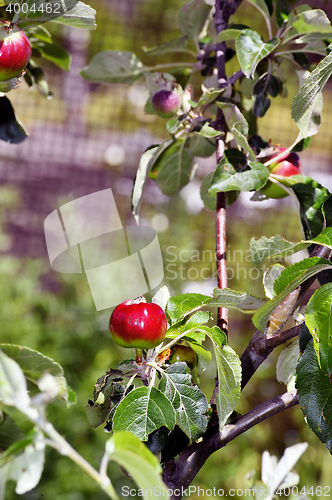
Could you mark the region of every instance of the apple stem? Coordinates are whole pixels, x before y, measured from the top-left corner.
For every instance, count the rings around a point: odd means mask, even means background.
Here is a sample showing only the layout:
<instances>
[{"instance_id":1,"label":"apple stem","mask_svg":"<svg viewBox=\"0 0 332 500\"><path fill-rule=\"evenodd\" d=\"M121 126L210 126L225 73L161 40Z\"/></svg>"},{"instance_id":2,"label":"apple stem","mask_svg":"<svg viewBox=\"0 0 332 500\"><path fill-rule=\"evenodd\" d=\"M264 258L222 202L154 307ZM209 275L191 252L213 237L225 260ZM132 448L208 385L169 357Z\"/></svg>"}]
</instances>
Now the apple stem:
<instances>
[{"instance_id":1,"label":"apple stem","mask_svg":"<svg viewBox=\"0 0 332 500\"><path fill-rule=\"evenodd\" d=\"M143 352L142 348L135 348L136 358L136 363L138 364L142 364L143 360Z\"/></svg>"}]
</instances>

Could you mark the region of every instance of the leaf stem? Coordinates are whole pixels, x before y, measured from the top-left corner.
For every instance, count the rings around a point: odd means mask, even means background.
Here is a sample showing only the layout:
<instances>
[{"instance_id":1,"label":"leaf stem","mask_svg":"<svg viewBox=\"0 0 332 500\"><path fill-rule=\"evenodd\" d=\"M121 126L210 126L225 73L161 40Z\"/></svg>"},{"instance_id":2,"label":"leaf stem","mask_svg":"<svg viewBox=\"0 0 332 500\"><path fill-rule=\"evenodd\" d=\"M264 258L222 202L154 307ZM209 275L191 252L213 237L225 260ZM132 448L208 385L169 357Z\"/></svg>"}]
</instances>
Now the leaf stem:
<instances>
[{"instance_id":1,"label":"leaf stem","mask_svg":"<svg viewBox=\"0 0 332 500\"><path fill-rule=\"evenodd\" d=\"M142 364L143 358L143 352L142 348L135 348L136 363L139 365Z\"/></svg>"},{"instance_id":2,"label":"leaf stem","mask_svg":"<svg viewBox=\"0 0 332 500\"><path fill-rule=\"evenodd\" d=\"M34 408L29 407L22 410L26 416L50 438L47 440L47 444L53 447L62 455L67 456L92 478L109 497L113 500L120 500L110 480L106 474L104 477L99 474L98 471L93 468L90 463L85 460L56 430L51 423L43 419L40 414L36 415Z\"/></svg>"},{"instance_id":3,"label":"leaf stem","mask_svg":"<svg viewBox=\"0 0 332 500\"><path fill-rule=\"evenodd\" d=\"M267 167L274 163L277 163L280 159L284 158L286 153L291 151L303 138L303 136L301 132L300 131L297 137L293 143L284 151L282 151L279 155L275 156L266 162L263 165Z\"/></svg>"},{"instance_id":4,"label":"leaf stem","mask_svg":"<svg viewBox=\"0 0 332 500\"><path fill-rule=\"evenodd\" d=\"M174 62L172 63L166 63L160 64L153 66L148 66L144 68L145 72L147 71L150 72L157 72L161 70L170 68L179 67L190 67L194 68L197 67L197 62Z\"/></svg>"}]
</instances>

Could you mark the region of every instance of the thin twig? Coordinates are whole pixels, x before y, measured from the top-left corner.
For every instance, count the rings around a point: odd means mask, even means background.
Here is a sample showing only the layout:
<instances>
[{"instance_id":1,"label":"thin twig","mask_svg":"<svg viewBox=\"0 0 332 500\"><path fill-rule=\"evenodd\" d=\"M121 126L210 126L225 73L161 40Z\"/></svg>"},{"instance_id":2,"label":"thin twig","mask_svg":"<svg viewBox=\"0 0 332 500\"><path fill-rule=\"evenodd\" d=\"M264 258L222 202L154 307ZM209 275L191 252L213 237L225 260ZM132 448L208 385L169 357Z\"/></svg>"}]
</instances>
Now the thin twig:
<instances>
[{"instance_id":1,"label":"thin twig","mask_svg":"<svg viewBox=\"0 0 332 500\"><path fill-rule=\"evenodd\" d=\"M284 331L276 333L273 337L267 338L257 329L241 357L242 371L242 382L241 387L244 388L259 367L267 358L276 347L284 343L285 343L299 335L300 325L299 325Z\"/></svg>"},{"instance_id":2,"label":"thin twig","mask_svg":"<svg viewBox=\"0 0 332 500\"><path fill-rule=\"evenodd\" d=\"M196 475L198 470L202 467L211 454L223 447L240 435L259 423L281 412L298 404L298 398L296 390L295 390L276 397L256 407L223 428L221 432L219 431L217 419L212 419L208 432L204 436L202 441L194 443L183 451L176 462L171 461L166 464L163 475L163 479L169 489L176 490L183 489L182 492L189 486ZM183 495L174 495L171 500L179 500Z\"/></svg>"}]
</instances>

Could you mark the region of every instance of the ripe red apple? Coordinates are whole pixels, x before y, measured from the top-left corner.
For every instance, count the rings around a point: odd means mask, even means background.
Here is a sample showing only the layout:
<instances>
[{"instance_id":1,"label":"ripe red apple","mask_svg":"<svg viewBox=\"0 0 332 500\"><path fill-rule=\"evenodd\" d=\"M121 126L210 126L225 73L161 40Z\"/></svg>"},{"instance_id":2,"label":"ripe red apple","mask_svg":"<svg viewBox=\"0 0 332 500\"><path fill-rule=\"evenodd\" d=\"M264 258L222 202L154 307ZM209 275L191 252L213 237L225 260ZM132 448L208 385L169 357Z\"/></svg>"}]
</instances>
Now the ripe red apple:
<instances>
[{"instance_id":1,"label":"ripe red apple","mask_svg":"<svg viewBox=\"0 0 332 500\"><path fill-rule=\"evenodd\" d=\"M14 25L7 21L0 20L0 80L1 82L10 80L20 75L27 65L31 56L31 46L28 38L22 30L18 26Z\"/></svg>"},{"instance_id":2,"label":"ripe red apple","mask_svg":"<svg viewBox=\"0 0 332 500\"><path fill-rule=\"evenodd\" d=\"M176 91L172 91L164 89L160 90L153 95L151 99L151 103L152 107L158 116L165 118L171 118L177 111L181 105L181 97Z\"/></svg>"},{"instance_id":3,"label":"ripe red apple","mask_svg":"<svg viewBox=\"0 0 332 500\"><path fill-rule=\"evenodd\" d=\"M130 348L149 349L157 346L164 340L167 329L167 322L165 314L162 308L158 305L154 303L147 303L144 297L140 297L135 300L129 300L122 303L115 308L110 318L109 328L112 336L116 343L123 347Z\"/></svg>"},{"instance_id":4,"label":"ripe red apple","mask_svg":"<svg viewBox=\"0 0 332 500\"><path fill-rule=\"evenodd\" d=\"M192 369L197 365L197 358L196 354L193 349L189 346L188 346L181 344L176 344L171 348L172 352L168 363L172 364L176 362L186 362L189 368Z\"/></svg>"},{"instance_id":5,"label":"ripe red apple","mask_svg":"<svg viewBox=\"0 0 332 500\"><path fill-rule=\"evenodd\" d=\"M301 165L299 156L294 152L287 152L286 148L278 147L276 151L270 158L266 158L266 160L271 159L275 157L281 153L286 152L278 160L277 162L271 164L269 167L270 172L273 174L285 177L289 177L295 175L301 174ZM287 192L279 186L270 181L268 181L261 191L263 193L270 198L279 199L288 196Z\"/></svg>"}]
</instances>

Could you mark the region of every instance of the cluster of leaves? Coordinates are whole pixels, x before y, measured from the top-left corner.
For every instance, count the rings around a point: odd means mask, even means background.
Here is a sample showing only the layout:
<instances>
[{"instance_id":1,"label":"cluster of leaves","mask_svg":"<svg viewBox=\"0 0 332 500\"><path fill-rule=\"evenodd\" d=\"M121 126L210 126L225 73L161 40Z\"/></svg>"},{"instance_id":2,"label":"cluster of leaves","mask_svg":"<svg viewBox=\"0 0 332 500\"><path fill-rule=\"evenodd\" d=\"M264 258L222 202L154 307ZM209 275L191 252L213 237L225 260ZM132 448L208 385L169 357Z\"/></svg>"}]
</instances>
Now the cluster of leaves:
<instances>
[{"instance_id":1,"label":"cluster of leaves","mask_svg":"<svg viewBox=\"0 0 332 500\"><path fill-rule=\"evenodd\" d=\"M45 418L46 405L57 398L65 401L68 406L76 402L75 394L67 385L61 366L53 360L34 350L24 347L11 344L0 344L0 399L1 403L0 418L0 436L1 448L5 450L0 456L0 498L4 499L7 480L16 481L16 493L21 495L36 487L39 482L44 466L46 445L51 444L64 454L68 456L83 468L87 469L94 478L111 498L119 500L109 480L103 484L103 478L81 457L71 447ZM142 490L164 487L160 477L161 469L159 462L147 448L130 432L117 432L106 443L103 461L106 467L109 461L114 461L125 467ZM15 408L24 414L34 425L25 435L15 422ZM166 490L164 497L168 498Z\"/></svg>"},{"instance_id":2,"label":"cluster of leaves","mask_svg":"<svg viewBox=\"0 0 332 500\"><path fill-rule=\"evenodd\" d=\"M323 283L310 300L304 315L297 310L297 319L301 327L300 342L285 349L278 360L277 379L292 388L295 376L301 408L310 427L332 452L331 386L332 352L330 309L332 298L330 251L332 247L331 197L328 190L309 177L300 175L281 180L282 184L297 205L305 239L299 242L286 241L281 235L251 241L250 246L253 264L258 266L268 258L290 255L300 250L324 247L328 258L313 255L286 268L279 264L271 266L264 277L265 298L252 297L246 293L228 289L216 289L213 296L186 294L170 297L167 289L161 289L153 299L165 309L168 319L167 344L146 352L142 365L128 359L98 379L92 400L87 405L88 418L94 428L106 422L106 430L115 432L107 443L104 466L112 457L128 469L134 479L150 485L151 479L160 485L160 478L153 474L161 470L148 448L165 462L176 456L189 444L204 436L211 420L217 415L221 432L232 414L241 394L241 363L239 357L227 343L225 335L218 327L207 326L211 314L206 309L213 307L234 308L253 315L253 324L263 338L273 338L297 307L301 286L317 276ZM270 106L270 98L285 92L285 78L280 65L286 58L298 71L301 87L292 104L293 117L299 128L299 136L289 148L305 149L312 135L318 132L322 107L321 91L332 72L330 47L332 27L324 12L304 5L291 10L285 2L275 2L273 10L271 1L249 0L261 13L266 21L269 39L266 43L259 34L246 25L232 25L218 34L212 26L213 10L204 0L192 0L180 9L178 19L181 36L147 52L152 56L181 51L193 58L193 62L181 63L182 72L161 72L170 65L145 66L132 52L107 51L97 54L81 74L87 80L108 83L132 84L144 76L151 96L158 90L160 83L176 85L182 95L182 110L166 124L170 138L163 143L149 148L142 156L133 188L132 209L137 220L147 177L154 179L163 193L172 197L190 181L196 173L195 157L208 157L214 153L217 140L223 139L225 152L221 161L202 183L202 198L208 208L213 208L216 193L221 191L231 193L233 201L241 191L256 191L254 199L260 199L259 190L271 179L268 165L256 160L269 156L267 142L255 134L255 119L264 115ZM69 394L53 372L53 365L47 368L50 376L43 385L43 373L25 373L18 353L21 348L7 352L3 345L0 379L0 398L5 406L20 408L44 433L49 434L43 413L45 403L56 396ZM185 363L168 364L163 352L182 339L196 352L198 376L203 373L212 356L202 344L207 336L212 342L218 374L215 398L209 403ZM45 446L44 437L39 433L25 446L17 431L13 442L2 457L5 474L9 477L16 477L7 459L16 460L16 452L33 453ZM30 28L35 48L44 56L54 50L59 64L59 52L46 46L52 43L46 31L40 25L44 21L30 14L14 22ZM220 84L216 66L216 46L234 50L240 69L232 76ZM138 471L129 459L129 450L140 441L146 442L138 450L149 464L140 479ZM195 99L186 85L188 78L199 71L203 78L201 95ZM56 21L83 24L82 17L74 15L80 2ZM322 60L309 74L306 53L322 55ZM29 398L25 377L39 384L40 392ZM272 18L276 21L277 31L273 37ZM149 99L145 111L153 112ZM221 131L219 116L226 124ZM134 388L134 379L141 382ZM120 433L130 431L133 436Z\"/></svg>"},{"instance_id":3,"label":"cluster of leaves","mask_svg":"<svg viewBox=\"0 0 332 500\"><path fill-rule=\"evenodd\" d=\"M70 65L70 55L64 48L55 43L49 30L41 25L47 22L88 29L95 29L95 10L91 7L78 0L64 0L60 1L54 0L7 0L0 0L0 17L16 24L24 30L29 39L32 50L32 57L29 62L23 78L29 87L36 87L40 94L47 99L51 99L53 95L50 89L40 62L44 59L50 61L62 70L69 71ZM0 139L10 143L20 143L27 137L27 133L23 126L16 118L14 109L8 97L0 92Z\"/></svg>"},{"instance_id":4,"label":"cluster of leaves","mask_svg":"<svg viewBox=\"0 0 332 500\"><path fill-rule=\"evenodd\" d=\"M161 56L167 53L182 52L196 58L195 62L183 63L182 71L162 73L167 65L148 66L142 63L134 53L109 51L98 53L81 73L87 80L110 84L115 83L131 84L144 77L151 97L146 106L146 112L153 113L149 103L152 95L160 88L160 80L166 86L170 81L180 89L183 98L182 109L166 125L170 138L163 143L149 148L142 156L134 183L132 198L132 211L137 220L145 183L149 177L153 179L164 194L170 196L177 194L195 176L196 168L195 157L207 157L215 152L216 140L223 139L225 151L222 159L215 169L202 182L201 195L208 209L215 208L215 193L222 191L233 195L228 199L234 202L240 191L255 192L253 200L263 199L260 190L271 177L267 162L257 161L268 157L268 142L255 134L257 118L265 115L271 103L270 97L286 95L286 79L281 65L286 59L299 76L300 91L293 101L292 115L299 129L299 135L289 149L300 151L308 146L311 136L319 131L322 108L322 89L332 73L330 46L332 35L331 23L323 11L303 4L292 10L286 2L266 2L262 0L247 0L259 10L266 22L269 40L265 41L257 32L245 25L234 24L219 33L215 31L212 21L213 8L202 0L192 0L180 8L177 20L182 35L148 51L147 54ZM272 266L264 278L267 300L253 298L233 290L215 290L214 298L189 294L171 298L166 307L171 322L170 331L190 313L204 306L234 307L253 313L253 325L265 335L270 336L278 332L296 306L298 294L293 292L314 276L331 269L330 260L312 256L287 268ZM309 329L313 337L303 353L298 369L302 375L298 377L297 385L302 409L310 426L331 450L330 438L332 429L325 407L327 386L321 390L322 398L315 398L313 404L310 396L317 387L308 387L307 371L314 369L318 379L329 384L332 348L328 324L328 306L331 302L331 287L328 283L315 293L309 304L304 323ZM257 266L268 257L281 257L315 245L322 245L331 248L330 201L328 190L309 177L298 175L278 180L297 203L305 240L297 243L287 242L280 235L251 242L252 260ZM116 429L119 424L118 416L121 411L123 426L129 426L144 440L148 439L146 428L139 430L133 425L136 408L134 395L144 393L147 405L150 387L131 390L127 387L121 394L118 410L113 406L109 417ZM229 382L230 373L226 370L222 354L230 348L219 345L211 331L207 334L213 341L218 366L219 384L217 408L221 429L239 397L224 396L224 381ZM236 54L240 70L220 84L216 64L216 47L220 45ZM200 96L195 99L186 84L191 76L198 71L203 76ZM190 440L194 437L178 420L173 418L175 408L168 413L172 421L162 424L172 433L174 421ZM167 368L161 375L158 391L173 383L167 381L170 374L176 378L173 368ZM312 53L324 58L315 68L311 68L308 57ZM312 345L317 355L316 366L305 362ZM197 333L204 327L196 325L196 335L186 333L186 337L201 341ZM172 316L174 304L181 303L182 313ZM95 411L100 389L95 392L95 401L89 410L90 415ZM225 126L221 131L218 117L221 113ZM196 316L196 312L185 323L188 327ZM297 364L292 354L293 374ZM161 424L156 423L150 430L155 431ZM317 309L318 303L327 305ZM275 35L271 28L277 26Z\"/></svg>"},{"instance_id":5,"label":"cluster of leaves","mask_svg":"<svg viewBox=\"0 0 332 500\"><path fill-rule=\"evenodd\" d=\"M226 122L227 133L225 140L228 151L214 173L210 173L202 183L202 199L208 208L214 208L215 193L219 191L233 192L232 202L236 199L236 191L257 191L265 185L269 176L269 169L255 159L266 143L255 135L257 117L263 117L270 105L270 96L286 95L286 78L281 65L286 60L292 65L298 76L301 90L294 100L292 108L293 118L301 131L293 146L298 143L297 150L305 149L310 141L310 137L318 132L322 107L321 91L332 73L328 44L332 39L331 23L323 11L303 5L291 11L286 2L276 2L274 11L267 1L249 0L262 14L267 24L270 40L265 42L259 34L246 25L231 25L219 34L215 33L211 20L211 7L202 0L193 0L181 8L177 19L182 35L145 52L154 56L182 52L196 58L196 62L183 63L183 67L172 71L172 63L147 67L132 52L107 51L97 54L81 73L86 80L109 84L116 83L132 84L144 77L151 97L160 87L162 80L166 86L171 82L181 90L183 97L182 110L165 124L171 138L159 145L151 147L143 154L134 184L132 203L133 213L137 218L145 184L148 177L153 178L163 193L168 196L176 195L195 175L197 168L195 157L209 157L215 152L215 140L225 133L216 127L216 115L220 109ZM217 43L227 43L237 57L240 69L222 85L218 85L215 54ZM209 77L202 81L202 93L196 101L184 86L192 76L198 72ZM325 58L310 74L307 56L313 53ZM273 16L279 29L273 38L271 25ZM149 100L145 108L148 113L153 113ZM169 66L170 73L155 72ZM238 89L234 84L238 79Z\"/></svg>"}]
</instances>

